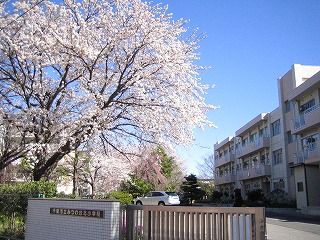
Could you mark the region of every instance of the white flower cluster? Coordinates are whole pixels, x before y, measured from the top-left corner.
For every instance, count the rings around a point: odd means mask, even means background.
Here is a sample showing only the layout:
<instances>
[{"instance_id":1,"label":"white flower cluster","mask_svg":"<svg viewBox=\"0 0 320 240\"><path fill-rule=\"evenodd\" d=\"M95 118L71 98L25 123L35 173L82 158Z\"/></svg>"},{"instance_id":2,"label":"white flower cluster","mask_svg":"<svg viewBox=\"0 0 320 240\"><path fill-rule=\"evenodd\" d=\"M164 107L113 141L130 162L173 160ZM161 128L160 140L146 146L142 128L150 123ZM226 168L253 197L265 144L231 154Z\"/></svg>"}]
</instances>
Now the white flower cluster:
<instances>
[{"instance_id":1,"label":"white flower cluster","mask_svg":"<svg viewBox=\"0 0 320 240\"><path fill-rule=\"evenodd\" d=\"M65 152L102 133L105 143L120 149L130 144L138 144L144 141L164 141L170 143L186 144L192 141L192 131L194 127L208 125L206 113L210 106L204 102L204 87L199 83L198 68L193 62L198 58L196 51L198 42L185 40L182 36L186 31L183 21L173 21L161 5L153 6L140 0L94 1L85 0L81 2L67 0L57 3L45 0L36 5L34 1L17 1L8 13L4 3L0 9L0 112L4 119L13 119L18 131L27 131L35 146L55 143L55 149L51 146L48 158L57 151Z\"/></svg>"}]
</instances>

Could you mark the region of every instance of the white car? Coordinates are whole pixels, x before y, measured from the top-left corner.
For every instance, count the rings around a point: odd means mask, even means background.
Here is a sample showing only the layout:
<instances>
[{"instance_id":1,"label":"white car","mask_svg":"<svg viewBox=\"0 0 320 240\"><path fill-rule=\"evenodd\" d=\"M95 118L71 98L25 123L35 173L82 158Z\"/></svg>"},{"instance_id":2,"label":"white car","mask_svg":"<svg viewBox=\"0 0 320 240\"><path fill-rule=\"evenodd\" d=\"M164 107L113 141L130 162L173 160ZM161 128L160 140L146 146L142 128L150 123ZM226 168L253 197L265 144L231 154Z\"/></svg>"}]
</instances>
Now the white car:
<instances>
[{"instance_id":1,"label":"white car","mask_svg":"<svg viewBox=\"0 0 320 240\"><path fill-rule=\"evenodd\" d=\"M139 205L178 205L180 204L180 200L178 195L174 192L160 191L151 191L143 197L138 197L135 199L134 200L134 204Z\"/></svg>"}]
</instances>

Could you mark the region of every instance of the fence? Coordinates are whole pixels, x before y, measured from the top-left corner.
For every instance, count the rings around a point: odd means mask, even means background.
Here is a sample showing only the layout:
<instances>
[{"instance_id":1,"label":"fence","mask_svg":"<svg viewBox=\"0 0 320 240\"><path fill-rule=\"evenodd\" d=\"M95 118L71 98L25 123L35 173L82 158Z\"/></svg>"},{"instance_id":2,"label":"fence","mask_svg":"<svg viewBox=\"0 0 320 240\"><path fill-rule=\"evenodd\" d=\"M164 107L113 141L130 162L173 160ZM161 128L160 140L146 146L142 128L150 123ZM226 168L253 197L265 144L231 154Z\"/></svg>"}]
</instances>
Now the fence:
<instances>
[{"instance_id":1,"label":"fence","mask_svg":"<svg viewBox=\"0 0 320 240\"><path fill-rule=\"evenodd\" d=\"M266 233L265 211L264 208L206 207L193 207L159 206L138 206L130 205L122 210L122 219L120 232L123 234L119 239L134 240L142 239L147 240L157 240L185 239L204 240L264 240Z\"/></svg>"}]
</instances>

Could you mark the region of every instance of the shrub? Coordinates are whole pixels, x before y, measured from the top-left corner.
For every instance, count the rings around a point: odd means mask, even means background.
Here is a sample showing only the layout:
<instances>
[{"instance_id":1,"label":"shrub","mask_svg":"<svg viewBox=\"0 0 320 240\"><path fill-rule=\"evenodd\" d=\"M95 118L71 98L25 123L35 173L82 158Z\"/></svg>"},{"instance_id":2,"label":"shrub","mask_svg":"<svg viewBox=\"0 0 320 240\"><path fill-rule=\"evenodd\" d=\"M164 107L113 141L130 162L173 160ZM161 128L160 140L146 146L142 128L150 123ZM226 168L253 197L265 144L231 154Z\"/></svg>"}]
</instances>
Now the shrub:
<instances>
[{"instance_id":1,"label":"shrub","mask_svg":"<svg viewBox=\"0 0 320 240\"><path fill-rule=\"evenodd\" d=\"M236 207L241 207L243 203L243 200L241 194L241 189L235 189L234 192L234 202L233 206Z\"/></svg>"},{"instance_id":2,"label":"shrub","mask_svg":"<svg viewBox=\"0 0 320 240\"><path fill-rule=\"evenodd\" d=\"M290 200L287 193L284 191L280 189L276 189L266 195L266 202L268 206L273 207L291 207L295 208L296 207L296 203L294 200Z\"/></svg>"},{"instance_id":3,"label":"shrub","mask_svg":"<svg viewBox=\"0 0 320 240\"><path fill-rule=\"evenodd\" d=\"M224 195L220 192L215 190L215 191L212 192L212 201L214 202L218 202L222 199L220 198Z\"/></svg>"},{"instance_id":4,"label":"shrub","mask_svg":"<svg viewBox=\"0 0 320 240\"><path fill-rule=\"evenodd\" d=\"M154 190L154 188L151 183L150 183L145 180L138 177L134 175L130 175L130 179L129 179L121 184L120 189L120 191L129 193L131 194L133 198L135 198L139 196L142 196L149 192L149 191Z\"/></svg>"},{"instance_id":5,"label":"shrub","mask_svg":"<svg viewBox=\"0 0 320 240\"><path fill-rule=\"evenodd\" d=\"M25 218L27 211L28 198L33 197L54 197L56 194L56 184L52 182L42 181L36 182L27 182L8 184L0 184L0 234L20 236L23 235Z\"/></svg>"},{"instance_id":6,"label":"shrub","mask_svg":"<svg viewBox=\"0 0 320 240\"><path fill-rule=\"evenodd\" d=\"M40 181L35 182L25 182L10 184L0 184L0 213L5 215L8 213L14 212L18 214L22 214L22 215L26 214L27 204L27 199L31 197L55 197L56 193L56 185L54 182Z\"/></svg>"},{"instance_id":7,"label":"shrub","mask_svg":"<svg viewBox=\"0 0 320 240\"><path fill-rule=\"evenodd\" d=\"M119 200L121 204L128 205L128 204L132 204L133 198L131 194L126 192L120 191L114 191L108 194L108 199L112 199Z\"/></svg>"},{"instance_id":8,"label":"shrub","mask_svg":"<svg viewBox=\"0 0 320 240\"><path fill-rule=\"evenodd\" d=\"M259 201L263 201L264 199L264 195L261 189L257 189L255 190L250 191L247 193L247 197L248 201L253 202Z\"/></svg>"},{"instance_id":9,"label":"shrub","mask_svg":"<svg viewBox=\"0 0 320 240\"><path fill-rule=\"evenodd\" d=\"M67 194L63 192L58 192L60 193L57 193L55 197L57 198L66 199L72 199L81 198L79 197L74 194Z\"/></svg>"}]
</instances>

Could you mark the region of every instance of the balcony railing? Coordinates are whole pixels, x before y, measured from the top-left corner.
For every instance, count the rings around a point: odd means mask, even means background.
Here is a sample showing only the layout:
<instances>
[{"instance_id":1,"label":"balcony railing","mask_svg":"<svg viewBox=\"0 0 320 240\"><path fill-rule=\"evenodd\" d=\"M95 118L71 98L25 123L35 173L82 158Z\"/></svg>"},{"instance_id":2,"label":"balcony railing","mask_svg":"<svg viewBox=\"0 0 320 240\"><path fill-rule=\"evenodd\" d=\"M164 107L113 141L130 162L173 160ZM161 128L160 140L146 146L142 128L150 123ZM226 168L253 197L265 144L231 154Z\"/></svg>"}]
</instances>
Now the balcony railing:
<instances>
[{"instance_id":1,"label":"balcony railing","mask_svg":"<svg viewBox=\"0 0 320 240\"><path fill-rule=\"evenodd\" d=\"M320 104L318 104L306 110L301 114L293 120L293 129L294 129L293 133L295 134L307 128L315 125L316 124L320 124Z\"/></svg>"},{"instance_id":2,"label":"balcony railing","mask_svg":"<svg viewBox=\"0 0 320 240\"><path fill-rule=\"evenodd\" d=\"M310 144L301 151L298 151L294 156L295 160L295 164L302 164L300 163L310 164L318 162L320 162L320 149L319 144L315 143L311 144Z\"/></svg>"},{"instance_id":3,"label":"balcony railing","mask_svg":"<svg viewBox=\"0 0 320 240\"><path fill-rule=\"evenodd\" d=\"M215 185L218 185L230 183L235 181L235 174L233 173L227 173L229 174L225 174L220 176L216 176L215 179Z\"/></svg>"},{"instance_id":4,"label":"balcony railing","mask_svg":"<svg viewBox=\"0 0 320 240\"><path fill-rule=\"evenodd\" d=\"M219 157L215 158L215 167L217 167L227 163L235 160L235 154L233 153L228 153L225 155L223 155Z\"/></svg>"},{"instance_id":5,"label":"balcony railing","mask_svg":"<svg viewBox=\"0 0 320 240\"><path fill-rule=\"evenodd\" d=\"M271 175L271 167L270 165L266 165L260 164L253 167L248 168L239 170L237 172L237 176L238 180L242 180L254 178Z\"/></svg>"},{"instance_id":6,"label":"balcony railing","mask_svg":"<svg viewBox=\"0 0 320 240\"><path fill-rule=\"evenodd\" d=\"M268 137L261 137L256 140L252 142L250 142L245 145L239 146L241 147L236 148L236 157L239 158L248 154L252 153L261 149L270 147L270 138Z\"/></svg>"}]
</instances>

